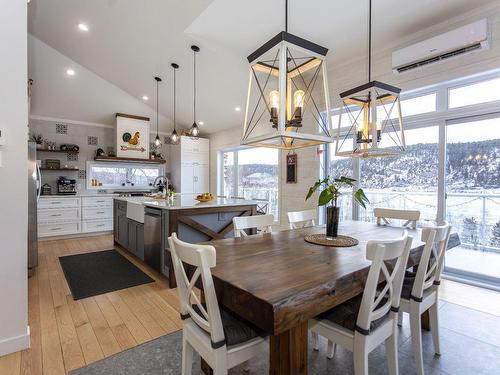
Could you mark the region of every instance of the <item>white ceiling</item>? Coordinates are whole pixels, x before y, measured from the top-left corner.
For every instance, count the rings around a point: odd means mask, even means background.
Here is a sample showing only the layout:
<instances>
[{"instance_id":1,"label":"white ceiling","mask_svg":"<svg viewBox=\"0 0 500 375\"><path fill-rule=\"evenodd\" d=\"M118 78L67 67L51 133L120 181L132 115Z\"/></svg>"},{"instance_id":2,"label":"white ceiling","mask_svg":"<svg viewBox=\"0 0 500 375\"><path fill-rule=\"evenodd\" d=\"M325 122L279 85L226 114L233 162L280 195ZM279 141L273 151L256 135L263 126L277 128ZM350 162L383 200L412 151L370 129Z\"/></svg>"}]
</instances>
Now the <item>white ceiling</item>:
<instances>
[{"instance_id":1,"label":"white ceiling","mask_svg":"<svg viewBox=\"0 0 500 375\"><path fill-rule=\"evenodd\" d=\"M172 79L171 62L179 62L178 81L177 120L179 125L188 126L192 123L192 52L189 47L195 42L202 48L198 56L198 120L205 121L202 131L209 133L242 124L243 112L234 112L236 106L244 107L248 74L246 56L283 28L283 0L188 0L150 0L146 1L128 0L32 0L29 6L29 31L37 38L139 100L145 94L150 97L149 105L154 106L155 90L154 75L159 75L165 79L160 92L160 113L172 118ZM339 0L290 0L289 31L329 48L330 63L342 62L366 54L366 15L367 1ZM374 2L373 17L374 48L382 48L422 30L487 4L499 2L490 0L378 0ZM86 22L91 30L87 33L79 32L76 25L80 22ZM105 104L110 98L95 88L95 96ZM114 103L108 107L110 113L128 111ZM65 70L55 79L66 80Z\"/></svg>"}]
</instances>

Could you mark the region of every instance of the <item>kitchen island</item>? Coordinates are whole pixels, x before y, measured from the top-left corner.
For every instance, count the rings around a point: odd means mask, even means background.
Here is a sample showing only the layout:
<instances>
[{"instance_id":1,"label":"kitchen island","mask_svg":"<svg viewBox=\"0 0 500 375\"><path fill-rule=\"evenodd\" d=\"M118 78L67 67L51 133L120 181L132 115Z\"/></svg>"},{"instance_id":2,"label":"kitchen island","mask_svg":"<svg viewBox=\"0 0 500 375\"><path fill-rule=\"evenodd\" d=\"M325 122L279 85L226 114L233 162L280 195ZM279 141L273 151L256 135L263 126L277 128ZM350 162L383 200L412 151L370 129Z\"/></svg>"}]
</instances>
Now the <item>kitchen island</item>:
<instances>
[{"instance_id":1,"label":"kitchen island","mask_svg":"<svg viewBox=\"0 0 500 375\"><path fill-rule=\"evenodd\" d=\"M155 199L148 197L114 197L114 241L155 269L165 275L169 280L169 284L172 288L176 286L174 273L172 267L170 253L168 247L168 237L175 232L181 240L192 243L206 242L212 240L233 237L233 228L232 219L236 216L247 216L256 214L257 202L249 200L217 198L211 201L200 203L191 195L177 195L172 202L162 199Z\"/></svg>"}]
</instances>

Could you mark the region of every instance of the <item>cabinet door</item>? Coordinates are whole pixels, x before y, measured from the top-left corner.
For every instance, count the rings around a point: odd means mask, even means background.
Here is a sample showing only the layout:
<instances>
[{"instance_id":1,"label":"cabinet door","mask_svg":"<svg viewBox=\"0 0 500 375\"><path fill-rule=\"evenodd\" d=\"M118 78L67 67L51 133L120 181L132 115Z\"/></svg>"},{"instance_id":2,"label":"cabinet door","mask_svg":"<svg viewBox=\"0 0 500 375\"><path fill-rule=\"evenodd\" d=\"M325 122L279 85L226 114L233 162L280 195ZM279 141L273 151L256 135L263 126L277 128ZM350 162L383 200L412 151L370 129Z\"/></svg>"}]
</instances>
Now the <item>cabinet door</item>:
<instances>
[{"instance_id":1,"label":"cabinet door","mask_svg":"<svg viewBox=\"0 0 500 375\"><path fill-rule=\"evenodd\" d=\"M209 192L209 179L208 166L202 165L197 165L195 168L195 193L199 194L200 193Z\"/></svg>"},{"instance_id":2,"label":"cabinet door","mask_svg":"<svg viewBox=\"0 0 500 375\"><path fill-rule=\"evenodd\" d=\"M126 248L128 247L128 221L129 221L126 216L118 216L118 243L119 243Z\"/></svg>"},{"instance_id":3,"label":"cabinet door","mask_svg":"<svg viewBox=\"0 0 500 375\"><path fill-rule=\"evenodd\" d=\"M142 260L144 260L144 224L140 223L137 224L136 241L136 255Z\"/></svg>"},{"instance_id":4,"label":"cabinet door","mask_svg":"<svg viewBox=\"0 0 500 375\"><path fill-rule=\"evenodd\" d=\"M181 188L179 192L179 193L186 194L191 194L195 193L194 184L195 179L194 170L194 165L184 164L181 167Z\"/></svg>"},{"instance_id":5,"label":"cabinet door","mask_svg":"<svg viewBox=\"0 0 500 375\"><path fill-rule=\"evenodd\" d=\"M136 222L132 220L128 220L128 250L135 254L137 253L137 224Z\"/></svg>"}]
</instances>

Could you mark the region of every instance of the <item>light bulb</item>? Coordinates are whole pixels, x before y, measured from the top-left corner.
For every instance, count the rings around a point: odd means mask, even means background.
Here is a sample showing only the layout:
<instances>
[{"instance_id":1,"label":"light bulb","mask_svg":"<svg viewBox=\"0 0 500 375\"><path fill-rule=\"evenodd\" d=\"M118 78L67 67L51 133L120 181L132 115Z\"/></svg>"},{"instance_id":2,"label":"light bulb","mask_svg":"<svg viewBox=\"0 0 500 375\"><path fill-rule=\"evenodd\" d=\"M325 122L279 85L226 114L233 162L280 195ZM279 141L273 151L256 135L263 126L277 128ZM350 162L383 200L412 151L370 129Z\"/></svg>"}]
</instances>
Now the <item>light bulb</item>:
<instances>
[{"instance_id":1,"label":"light bulb","mask_svg":"<svg viewBox=\"0 0 500 375\"><path fill-rule=\"evenodd\" d=\"M304 104L305 93L301 90L297 90L294 94L294 103L295 109L299 108L303 108Z\"/></svg>"},{"instance_id":2,"label":"light bulb","mask_svg":"<svg viewBox=\"0 0 500 375\"><path fill-rule=\"evenodd\" d=\"M271 108L279 109L279 92L275 90L274 90L270 92L269 97L269 103Z\"/></svg>"},{"instance_id":3,"label":"light bulb","mask_svg":"<svg viewBox=\"0 0 500 375\"><path fill-rule=\"evenodd\" d=\"M155 142L154 142L156 146L160 146L161 143L159 135L157 135L155 139Z\"/></svg>"},{"instance_id":4,"label":"light bulb","mask_svg":"<svg viewBox=\"0 0 500 375\"><path fill-rule=\"evenodd\" d=\"M195 121L191 128L190 135L193 137L198 137L199 135L199 128Z\"/></svg>"},{"instance_id":5,"label":"light bulb","mask_svg":"<svg viewBox=\"0 0 500 375\"><path fill-rule=\"evenodd\" d=\"M178 134L177 134L176 130L174 130L171 135L170 139L172 144L177 144L179 140Z\"/></svg>"}]
</instances>

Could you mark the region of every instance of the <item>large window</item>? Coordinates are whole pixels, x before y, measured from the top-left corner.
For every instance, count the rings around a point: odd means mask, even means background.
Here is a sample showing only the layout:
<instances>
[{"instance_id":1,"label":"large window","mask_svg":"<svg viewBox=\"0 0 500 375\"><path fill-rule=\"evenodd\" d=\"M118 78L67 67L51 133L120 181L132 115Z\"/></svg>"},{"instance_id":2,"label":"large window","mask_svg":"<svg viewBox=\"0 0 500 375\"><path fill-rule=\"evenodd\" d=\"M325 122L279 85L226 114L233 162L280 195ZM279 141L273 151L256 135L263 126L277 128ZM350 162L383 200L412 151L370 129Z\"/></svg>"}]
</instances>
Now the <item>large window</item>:
<instances>
[{"instance_id":1,"label":"large window","mask_svg":"<svg viewBox=\"0 0 500 375\"><path fill-rule=\"evenodd\" d=\"M222 151L220 154L222 166L220 177L220 189L219 194L229 197L263 200L268 202L268 212L274 215L277 220L279 218L278 201L279 171L279 150L268 148L246 148L241 149Z\"/></svg>"},{"instance_id":2,"label":"large window","mask_svg":"<svg viewBox=\"0 0 500 375\"><path fill-rule=\"evenodd\" d=\"M366 159L337 158L334 154L335 144L328 145L324 169L326 173L337 175L351 175L359 180L359 186L363 188L371 202L366 210L356 205L352 206L352 194L346 194L341 204L342 218L373 221L373 208L381 207L421 211L420 225L425 225L429 222L447 220L459 234L462 245L447 252L445 272L448 277L500 289L500 106L500 70L429 87L419 92L403 93L401 104L407 150L405 154L397 157ZM340 110L334 109L332 115L334 127L338 126ZM386 133L382 139L382 146L391 135ZM346 130L350 121L341 123Z\"/></svg>"}]
</instances>

